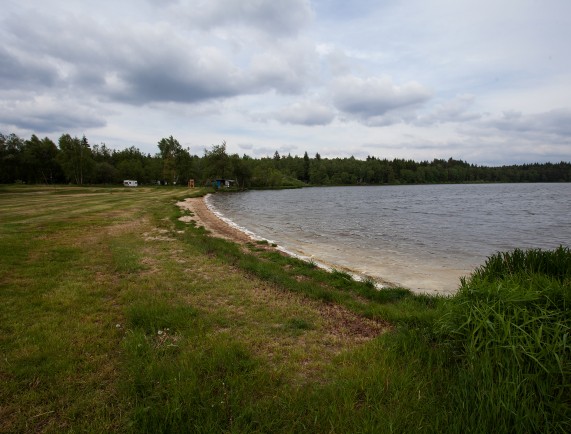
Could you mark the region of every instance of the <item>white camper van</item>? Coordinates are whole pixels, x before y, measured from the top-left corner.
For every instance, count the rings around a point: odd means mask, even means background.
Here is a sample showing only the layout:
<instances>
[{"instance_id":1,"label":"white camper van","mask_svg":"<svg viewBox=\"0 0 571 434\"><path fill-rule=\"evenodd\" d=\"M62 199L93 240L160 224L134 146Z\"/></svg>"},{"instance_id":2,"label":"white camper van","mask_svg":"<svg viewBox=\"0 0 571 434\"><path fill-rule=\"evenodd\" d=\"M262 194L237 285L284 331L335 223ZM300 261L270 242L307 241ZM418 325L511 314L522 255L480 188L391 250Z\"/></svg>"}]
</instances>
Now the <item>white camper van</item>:
<instances>
[{"instance_id":1,"label":"white camper van","mask_svg":"<svg viewBox=\"0 0 571 434\"><path fill-rule=\"evenodd\" d=\"M138 182L135 180L124 180L123 183L124 186L127 187L136 187L138 186Z\"/></svg>"}]
</instances>

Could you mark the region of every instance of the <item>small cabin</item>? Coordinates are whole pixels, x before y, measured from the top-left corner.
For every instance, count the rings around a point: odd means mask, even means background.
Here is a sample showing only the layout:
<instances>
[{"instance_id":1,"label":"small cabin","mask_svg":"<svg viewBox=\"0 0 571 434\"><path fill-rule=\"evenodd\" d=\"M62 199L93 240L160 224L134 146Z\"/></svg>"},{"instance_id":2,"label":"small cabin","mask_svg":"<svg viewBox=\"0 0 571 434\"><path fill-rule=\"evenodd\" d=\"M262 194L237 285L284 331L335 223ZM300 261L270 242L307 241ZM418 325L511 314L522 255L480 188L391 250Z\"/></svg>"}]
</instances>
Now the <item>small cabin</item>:
<instances>
[{"instance_id":1,"label":"small cabin","mask_svg":"<svg viewBox=\"0 0 571 434\"><path fill-rule=\"evenodd\" d=\"M138 185L138 181L134 180L124 180L123 183L124 186L127 187L137 187Z\"/></svg>"}]
</instances>

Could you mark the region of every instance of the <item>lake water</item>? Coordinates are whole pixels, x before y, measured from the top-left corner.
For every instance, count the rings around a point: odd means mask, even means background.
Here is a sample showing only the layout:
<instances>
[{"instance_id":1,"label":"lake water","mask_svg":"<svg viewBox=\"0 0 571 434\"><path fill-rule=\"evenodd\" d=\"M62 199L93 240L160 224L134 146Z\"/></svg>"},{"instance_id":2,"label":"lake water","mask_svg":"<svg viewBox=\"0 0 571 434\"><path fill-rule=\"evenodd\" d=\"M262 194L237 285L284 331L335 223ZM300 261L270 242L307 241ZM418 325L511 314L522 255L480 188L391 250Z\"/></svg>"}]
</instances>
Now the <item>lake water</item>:
<instances>
[{"instance_id":1,"label":"lake water","mask_svg":"<svg viewBox=\"0 0 571 434\"><path fill-rule=\"evenodd\" d=\"M311 259L318 263L373 278L382 283L404 286L419 292L453 293L458 287L460 277L468 274L491 254L516 248L536 248L551 249L560 245L571 246L571 184L485 184L481 185L441 185L309 188L293 190L261 191L210 195L206 201L214 211L240 228L277 244L290 253Z\"/></svg>"}]
</instances>

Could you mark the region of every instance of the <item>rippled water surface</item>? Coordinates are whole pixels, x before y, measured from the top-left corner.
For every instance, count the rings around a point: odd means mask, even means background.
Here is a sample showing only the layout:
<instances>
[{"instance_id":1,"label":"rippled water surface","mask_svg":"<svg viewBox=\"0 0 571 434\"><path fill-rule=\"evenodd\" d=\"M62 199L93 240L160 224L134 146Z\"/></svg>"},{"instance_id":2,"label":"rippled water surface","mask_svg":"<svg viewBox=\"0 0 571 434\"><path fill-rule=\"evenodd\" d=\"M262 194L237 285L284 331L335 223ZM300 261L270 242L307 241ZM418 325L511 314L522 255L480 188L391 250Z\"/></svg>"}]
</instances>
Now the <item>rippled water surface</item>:
<instances>
[{"instance_id":1,"label":"rippled water surface","mask_svg":"<svg viewBox=\"0 0 571 434\"><path fill-rule=\"evenodd\" d=\"M239 226L276 243L289 251L338 268L344 268L391 283L422 291L452 292L458 287L459 277L467 274L494 252L517 248L553 248L562 244L569 247L571 240L571 184L487 184L483 185L443 185L407 186L307 188L298 190L258 191L210 196L209 201L215 210Z\"/></svg>"}]
</instances>

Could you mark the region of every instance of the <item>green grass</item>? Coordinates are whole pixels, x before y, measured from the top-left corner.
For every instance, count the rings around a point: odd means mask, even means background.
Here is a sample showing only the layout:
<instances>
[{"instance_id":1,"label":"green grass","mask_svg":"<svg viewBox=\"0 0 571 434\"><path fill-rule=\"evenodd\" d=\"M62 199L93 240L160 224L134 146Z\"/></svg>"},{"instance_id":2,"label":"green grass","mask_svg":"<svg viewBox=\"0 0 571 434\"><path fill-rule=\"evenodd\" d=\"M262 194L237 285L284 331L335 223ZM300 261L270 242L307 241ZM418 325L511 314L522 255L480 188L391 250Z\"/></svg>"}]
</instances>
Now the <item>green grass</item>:
<instances>
[{"instance_id":1,"label":"green grass","mask_svg":"<svg viewBox=\"0 0 571 434\"><path fill-rule=\"evenodd\" d=\"M345 271L326 272L313 264L282 255L266 242L243 247L208 235L204 229L177 220L183 213L174 205L179 199L204 192L175 188L0 187L0 432L336 432L570 432L570 251L564 247L551 252L515 251L496 255L462 282L458 294L450 298L415 295L402 288L375 289L372 281L357 282Z\"/></svg>"},{"instance_id":2,"label":"green grass","mask_svg":"<svg viewBox=\"0 0 571 434\"><path fill-rule=\"evenodd\" d=\"M458 294L449 301L446 311L440 322L443 339L463 369L459 372L457 388L452 392L457 400L471 404L460 409L465 425L477 423L482 431L498 430L504 432L569 432L571 428L571 253L568 248L560 247L553 251L530 250L499 253L489 258L485 265L476 270L468 280L464 279Z\"/></svg>"}]
</instances>

